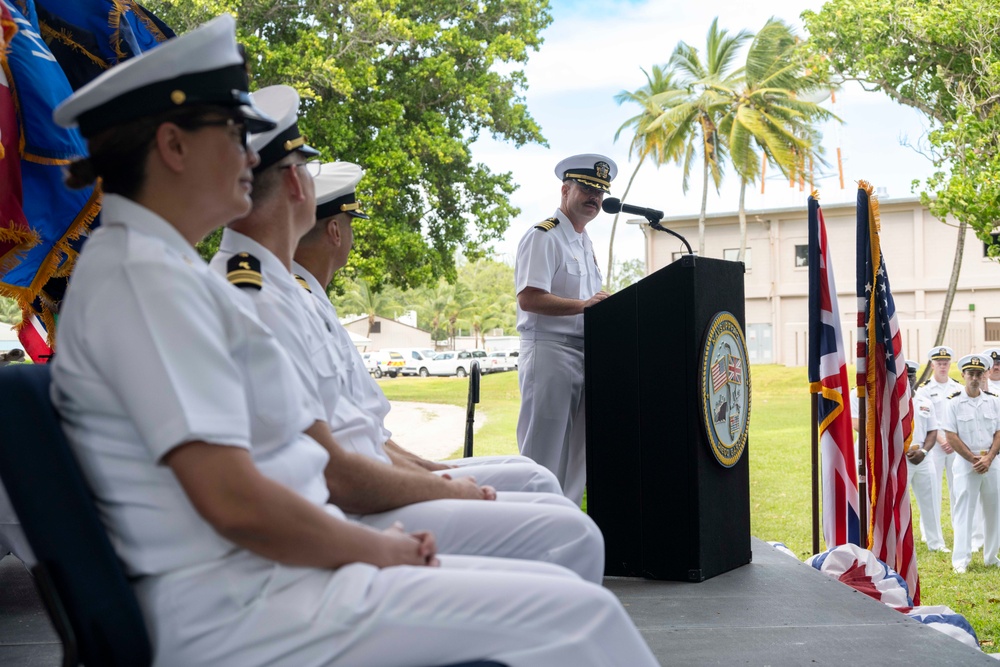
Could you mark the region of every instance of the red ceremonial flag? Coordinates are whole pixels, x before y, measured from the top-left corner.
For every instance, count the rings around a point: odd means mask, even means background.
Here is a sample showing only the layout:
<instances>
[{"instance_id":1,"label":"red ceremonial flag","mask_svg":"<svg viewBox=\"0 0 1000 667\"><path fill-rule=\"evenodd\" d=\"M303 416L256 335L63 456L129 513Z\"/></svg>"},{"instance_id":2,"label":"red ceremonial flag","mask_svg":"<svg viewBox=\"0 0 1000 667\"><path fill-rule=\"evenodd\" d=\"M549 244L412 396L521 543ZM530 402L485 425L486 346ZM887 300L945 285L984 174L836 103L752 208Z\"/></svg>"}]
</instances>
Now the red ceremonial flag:
<instances>
[{"instance_id":1,"label":"red ceremonial flag","mask_svg":"<svg viewBox=\"0 0 1000 667\"><path fill-rule=\"evenodd\" d=\"M871 510L868 548L906 581L914 604L920 604L919 580L913 539L905 453L912 439L913 416L910 390L897 318L886 267L880 248L878 201L871 198L873 187L865 181L860 181L857 201L858 277L859 323L863 321L865 330L864 349L859 338L859 381L862 366L861 353L864 352L864 383L866 399L866 435L867 475Z\"/></svg>"},{"instance_id":2,"label":"red ceremonial flag","mask_svg":"<svg viewBox=\"0 0 1000 667\"><path fill-rule=\"evenodd\" d=\"M841 331L835 283L824 220L817 196L815 192L808 198L809 216L809 358L808 371L811 391L818 395L818 423L822 461L822 482L823 534L828 549L848 543L859 545L860 535L857 468L850 408L848 375L846 368L846 352Z\"/></svg>"}]
</instances>

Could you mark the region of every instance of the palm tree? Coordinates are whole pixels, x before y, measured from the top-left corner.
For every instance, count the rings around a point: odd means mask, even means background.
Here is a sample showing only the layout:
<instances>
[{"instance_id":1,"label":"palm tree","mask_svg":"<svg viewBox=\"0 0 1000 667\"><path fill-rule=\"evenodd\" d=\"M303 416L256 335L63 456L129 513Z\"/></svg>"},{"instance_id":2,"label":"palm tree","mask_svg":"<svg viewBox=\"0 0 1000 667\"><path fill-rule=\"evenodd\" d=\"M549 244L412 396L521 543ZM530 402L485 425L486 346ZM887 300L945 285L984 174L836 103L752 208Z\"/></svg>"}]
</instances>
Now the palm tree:
<instances>
[{"instance_id":1,"label":"palm tree","mask_svg":"<svg viewBox=\"0 0 1000 667\"><path fill-rule=\"evenodd\" d=\"M649 125L663 114L665 110L674 107L688 97L687 89L675 85L673 72L666 67L657 65L652 67L652 74L642 70L647 80L646 85L633 92L622 91L613 98L620 105L625 102L637 103L642 110L619 127L614 138L616 142L624 130L631 128L634 132L629 148L629 157L638 157L638 161L629 179L620 200L625 201L639 169L649 157L657 167L670 161L680 162L684 146L683 142L676 139L671 143L673 127L660 122L655 129L649 129ZM608 267L605 283L607 289L612 285L614 263L613 246L619 213L614 216L609 247Z\"/></svg>"},{"instance_id":2,"label":"palm tree","mask_svg":"<svg viewBox=\"0 0 1000 667\"><path fill-rule=\"evenodd\" d=\"M743 261L746 245L745 191L748 183L754 183L761 174L764 159L790 179L804 172L807 159L825 164L814 123L836 117L818 104L800 99L801 95L813 92L819 86L816 78L809 75L803 61L798 56L796 38L791 28L779 19L771 18L754 38L748 50L743 78L734 86L720 82L711 84L714 90L729 100L729 109L719 124L719 131L728 147L731 161L741 181L739 212L741 240L738 260Z\"/></svg>"},{"instance_id":3,"label":"palm tree","mask_svg":"<svg viewBox=\"0 0 1000 667\"><path fill-rule=\"evenodd\" d=\"M369 282L363 278L350 282L341 301L341 308L346 312L364 314L368 319L368 325L367 336L370 337L375 323L376 316L380 315L385 316L399 309L398 304L388 295L382 292L376 292L372 290Z\"/></svg>"},{"instance_id":4,"label":"palm tree","mask_svg":"<svg viewBox=\"0 0 1000 667\"><path fill-rule=\"evenodd\" d=\"M684 42L678 43L667 65L681 77L679 83L688 90L688 98L673 105L664 105L664 112L647 126L648 131L658 131L661 127L668 128L670 142L680 141L684 144L682 189L687 192L691 167L695 158L700 154L703 162L703 188L699 224L699 254L704 255L704 233L708 188L710 177L717 190L721 183L726 146L719 136L718 125L728 108L728 99L718 92L717 87L734 88L742 81L743 68L732 69L738 50L752 35L744 29L731 37L727 30L719 29L717 16L711 24L707 35L704 61L698 51ZM677 100L672 91L659 96L653 96L652 101L659 103L663 100Z\"/></svg>"},{"instance_id":5,"label":"palm tree","mask_svg":"<svg viewBox=\"0 0 1000 667\"><path fill-rule=\"evenodd\" d=\"M14 299L0 296L0 323L15 325L20 323L22 316L22 312L18 303Z\"/></svg>"}]
</instances>

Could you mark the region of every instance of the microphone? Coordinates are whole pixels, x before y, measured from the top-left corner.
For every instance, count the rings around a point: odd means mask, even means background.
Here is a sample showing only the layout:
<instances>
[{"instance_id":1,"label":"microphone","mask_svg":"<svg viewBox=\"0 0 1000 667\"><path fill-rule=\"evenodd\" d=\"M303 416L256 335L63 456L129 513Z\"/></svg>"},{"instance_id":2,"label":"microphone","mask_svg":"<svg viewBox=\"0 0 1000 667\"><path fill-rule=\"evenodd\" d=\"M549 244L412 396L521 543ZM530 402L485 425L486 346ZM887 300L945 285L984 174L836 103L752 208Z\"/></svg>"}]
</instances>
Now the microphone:
<instances>
[{"instance_id":1,"label":"microphone","mask_svg":"<svg viewBox=\"0 0 1000 667\"><path fill-rule=\"evenodd\" d=\"M624 204L617 198L608 198L603 201L602 206L603 211L610 214L615 214L621 211L630 214L643 216L651 222L657 222L664 217L663 212L655 209L636 206L629 204Z\"/></svg>"},{"instance_id":2,"label":"microphone","mask_svg":"<svg viewBox=\"0 0 1000 667\"><path fill-rule=\"evenodd\" d=\"M676 232L660 225L659 221L664 217L662 211L622 203L618 198L608 198L603 201L602 208L604 212L613 214L622 211L629 214L640 215L646 218L652 228L671 234L682 241L686 248L689 254L693 254L691 247L684 237Z\"/></svg>"}]
</instances>

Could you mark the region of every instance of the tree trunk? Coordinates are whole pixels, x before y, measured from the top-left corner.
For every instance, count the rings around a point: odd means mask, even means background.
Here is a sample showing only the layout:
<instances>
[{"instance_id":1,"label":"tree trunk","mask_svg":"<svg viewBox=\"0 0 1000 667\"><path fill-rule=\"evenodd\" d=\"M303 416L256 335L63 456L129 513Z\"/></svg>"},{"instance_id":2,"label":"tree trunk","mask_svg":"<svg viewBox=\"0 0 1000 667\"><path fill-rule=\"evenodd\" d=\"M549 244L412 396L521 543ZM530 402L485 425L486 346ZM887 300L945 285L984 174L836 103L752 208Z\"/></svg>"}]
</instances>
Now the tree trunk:
<instances>
[{"instance_id":1,"label":"tree trunk","mask_svg":"<svg viewBox=\"0 0 1000 667\"><path fill-rule=\"evenodd\" d=\"M960 221L958 229L958 235L951 276L945 298L938 330L932 348L943 344L944 339L954 299L961 268L967 225L966 221ZM924 381L930 374L931 370L929 362L917 381L918 385Z\"/></svg>"},{"instance_id":2,"label":"tree trunk","mask_svg":"<svg viewBox=\"0 0 1000 667\"><path fill-rule=\"evenodd\" d=\"M741 186L739 202L740 245L738 257L738 261L745 262L746 238L746 226L745 195L747 183L745 178L741 178Z\"/></svg>"},{"instance_id":3,"label":"tree trunk","mask_svg":"<svg viewBox=\"0 0 1000 667\"><path fill-rule=\"evenodd\" d=\"M616 228L620 211L614 216L609 245L608 265L605 282L605 290L611 292L613 269L613 247ZM625 190L620 199L624 202L633 183L635 177L639 169L642 165L646 157L644 153L633 171L630 177Z\"/></svg>"},{"instance_id":4,"label":"tree trunk","mask_svg":"<svg viewBox=\"0 0 1000 667\"><path fill-rule=\"evenodd\" d=\"M704 239L705 231L705 222L707 206L707 198L709 182L709 159L706 154L703 167L703 189L700 213L698 222L699 244L698 256L705 256L705 243Z\"/></svg>"}]
</instances>

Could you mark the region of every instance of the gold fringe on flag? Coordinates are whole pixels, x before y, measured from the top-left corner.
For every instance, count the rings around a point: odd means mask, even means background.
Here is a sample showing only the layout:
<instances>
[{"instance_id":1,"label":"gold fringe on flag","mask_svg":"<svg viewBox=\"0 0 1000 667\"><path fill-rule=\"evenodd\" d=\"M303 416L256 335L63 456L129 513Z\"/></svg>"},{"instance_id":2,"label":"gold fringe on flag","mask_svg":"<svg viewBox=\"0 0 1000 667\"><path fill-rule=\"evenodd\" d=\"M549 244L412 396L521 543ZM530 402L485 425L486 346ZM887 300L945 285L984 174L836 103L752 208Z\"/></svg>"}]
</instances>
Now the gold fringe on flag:
<instances>
[{"instance_id":1,"label":"gold fringe on flag","mask_svg":"<svg viewBox=\"0 0 1000 667\"><path fill-rule=\"evenodd\" d=\"M40 23L40 28L42 35L46 42L57 41L67 46L74 51L82 55L103 69L109 69L110 65L102 58L92 53L85 47L80 44L73 39L68 30L64 29L57 30L45 23Z\"/></svg>"}]
</instances>

